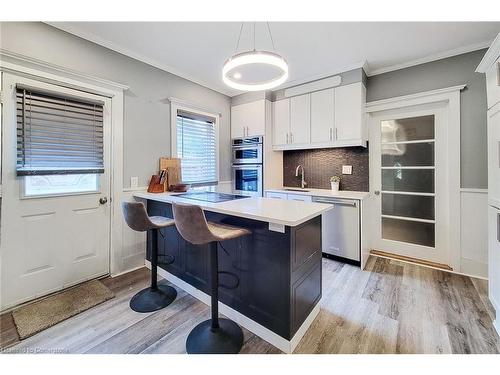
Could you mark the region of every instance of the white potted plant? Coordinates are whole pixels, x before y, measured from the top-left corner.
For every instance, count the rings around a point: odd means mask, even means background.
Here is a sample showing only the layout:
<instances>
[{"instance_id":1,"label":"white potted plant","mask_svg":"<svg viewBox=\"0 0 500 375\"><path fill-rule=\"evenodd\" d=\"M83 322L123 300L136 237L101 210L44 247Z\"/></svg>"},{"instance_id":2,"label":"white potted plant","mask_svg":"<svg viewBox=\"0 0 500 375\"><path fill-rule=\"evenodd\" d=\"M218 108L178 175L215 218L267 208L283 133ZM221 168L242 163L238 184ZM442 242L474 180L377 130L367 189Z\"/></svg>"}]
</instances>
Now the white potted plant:
<instances>
[{"instance_id":1,"label":"white potted plant","mask_svg":"<svg viewBox=\"0 0 500 375\"><path fill-rule=\"evenodd\" d=\"M338 192L339 190L340 181L340 177L336 176L332 176L330 179L331 185L331 190L334 192Z\"/></svg>"}]
</instances>

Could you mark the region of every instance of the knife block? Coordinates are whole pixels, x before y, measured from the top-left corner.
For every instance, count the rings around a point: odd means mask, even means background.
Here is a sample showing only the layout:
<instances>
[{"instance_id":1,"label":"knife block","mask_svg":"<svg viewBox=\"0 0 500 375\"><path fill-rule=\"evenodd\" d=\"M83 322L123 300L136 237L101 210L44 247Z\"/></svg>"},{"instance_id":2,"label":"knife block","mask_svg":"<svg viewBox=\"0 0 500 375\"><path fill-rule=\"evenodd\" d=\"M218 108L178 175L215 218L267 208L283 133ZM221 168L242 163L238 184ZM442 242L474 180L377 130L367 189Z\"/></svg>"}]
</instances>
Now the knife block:
<instances>
[{"instance_id":1,"label":"knife block","mask_svg":"<svg viewBox=\"0 0 500 375\"><path fill-rule=\"evenodd\" d=\"M147 191L147 192L152 193L161 193L165 192L165 183L160 183L160 175L152 175Z\"/></svg>"}]
</instances>

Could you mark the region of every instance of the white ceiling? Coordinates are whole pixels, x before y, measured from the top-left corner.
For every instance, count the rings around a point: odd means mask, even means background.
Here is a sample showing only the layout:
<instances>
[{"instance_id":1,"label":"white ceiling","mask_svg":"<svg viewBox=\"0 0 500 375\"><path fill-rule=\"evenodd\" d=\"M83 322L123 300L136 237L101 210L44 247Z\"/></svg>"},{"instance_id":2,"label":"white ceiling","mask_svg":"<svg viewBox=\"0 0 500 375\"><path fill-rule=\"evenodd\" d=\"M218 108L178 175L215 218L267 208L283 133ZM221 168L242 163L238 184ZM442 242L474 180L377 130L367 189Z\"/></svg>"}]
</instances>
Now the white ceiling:
<instances>
[{"instance_id":1,"label":"white ceiling","mask_svg":"<svg viewBox=\"0 0 500 375\"><path fill-rule=\"evenodd\" d=\"M289 63L290 79L282 87L298 84L348 70L366 63L365 67L370 75L474 50L488 46L500 30L500 22L304 22L271 22L270 26L277 52L284 56ZM221 80L222 64L234 53L241 23L232 22L59 22L51 25L185 78L231 96L237 95L241 92L226 87ZM256 49L273 50L265 23L256 23ZM238 51L253 49L253 23L245 23Z\"/></svg>"}]
</instances>

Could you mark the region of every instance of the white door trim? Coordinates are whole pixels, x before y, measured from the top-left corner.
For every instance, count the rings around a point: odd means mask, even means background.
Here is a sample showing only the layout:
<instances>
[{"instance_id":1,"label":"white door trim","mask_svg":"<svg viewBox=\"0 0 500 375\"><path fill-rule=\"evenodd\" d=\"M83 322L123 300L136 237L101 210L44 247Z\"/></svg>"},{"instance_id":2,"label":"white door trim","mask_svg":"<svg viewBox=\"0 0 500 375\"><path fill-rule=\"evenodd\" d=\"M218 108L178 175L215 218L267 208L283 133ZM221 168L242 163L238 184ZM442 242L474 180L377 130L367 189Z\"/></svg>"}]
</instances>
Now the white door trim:
<instances>
[{"instance_id":1,"label":"white door trim","mask_svg":"<svg viewBox=\"0 0 500 375\"><path fill-rule=\"evenodd\" d=\"M375 101L366 103L366 111L369 117L371 113L394 109L399 109L412 106L442 102L447 103L448 119L448 148L447 152L448 162L448 175L449 189L448 212L448 227L449 265L455 270L460 270L461 247L460 246L460 203L461 183L460 179L461 175L460 166L460 91L466 87L465 84L451 87ZM370 191L374 197L373 181L372 177L370 177ZM371 213L375 216L375 211Z\"/></svg>"},{"instance_id":2,"label":"white door trim","mask_svg":"<svg viewBox=\"0 0 500 375\"><path fill-rule=\"evenodd\" d=\"M46 63L27 57L15 57L11 54L9 58L18 60L14 63L0 60L0 72L7 72L61 86L80 90L95 94L111 97L111 180L110 199L111 209L110 258L110 274L114 275L123 271L122 266L123 251L122 238L123 220L121 214L121 203L123 191L123 101L124 97L123 93L128 87L120 84L76 72L71 70ZM7 53L2 51L0 58ZM24 66L27 62L31 67Z\"/></svg>"}]
</instances>

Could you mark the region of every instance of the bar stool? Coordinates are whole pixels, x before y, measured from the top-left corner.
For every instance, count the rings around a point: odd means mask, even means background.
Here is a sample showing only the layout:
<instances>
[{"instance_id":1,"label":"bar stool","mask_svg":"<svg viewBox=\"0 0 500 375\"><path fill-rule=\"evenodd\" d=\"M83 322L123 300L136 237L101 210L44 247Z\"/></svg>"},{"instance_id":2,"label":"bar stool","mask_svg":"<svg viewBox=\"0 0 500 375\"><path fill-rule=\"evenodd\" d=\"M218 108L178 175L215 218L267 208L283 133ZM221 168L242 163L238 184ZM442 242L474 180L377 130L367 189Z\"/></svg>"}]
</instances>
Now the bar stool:
<instances>
[{"instance_id":1,"label":"bar stool","mask_svg":"<svg viewBox=\"0 0 500 375\"><path fill-rule=\"evenodd\" d=\"M175 300L177 293L175 289L167 285L158 285L157 280L158 246L158 233L159 229L174 225L174 220L169 218L158 216L148 216L145 206L142 202L122 202L122 208L124 217L126 222L131 229L141 232L149 231L152 239L151 256L151 286L142 290L133 296L129 303L132 310L143 313L156 311L167 306Z\"/></svg>"},{"instance_id":2,"label":"bar stool","mask_svg":"<svg viewBox=\"0 0 500 375\"><path fill-rule=\"evenodd\" d=\"M233 321L226 319L218 319L218 293L219 281L217 242L227 240L250 234L251 232L242 228L222 224L207 222L202 209L198 206L172 203L174 220L178 231L185 240L196 245L209 244L211 277L210 276L211 290L211 319L203 322L196 326L189 334L186 343L186 349L188 353L201 354L235 354L239 352L243 344L243 333L241 327Z\"/></svg>"}]
</instances>

